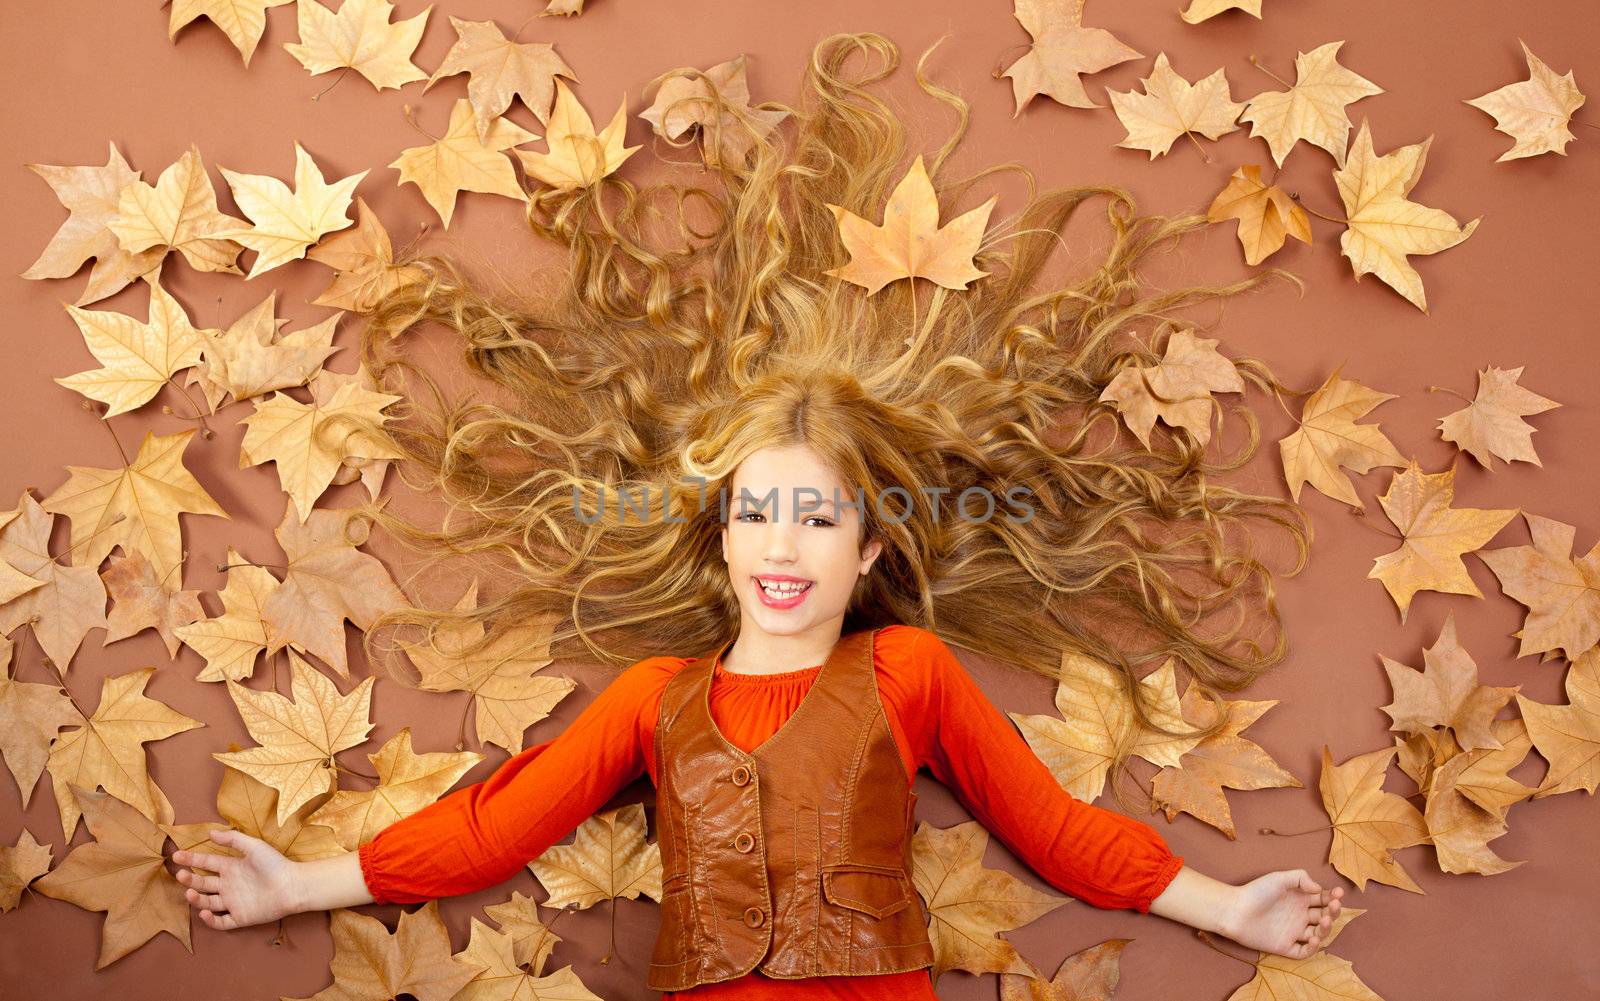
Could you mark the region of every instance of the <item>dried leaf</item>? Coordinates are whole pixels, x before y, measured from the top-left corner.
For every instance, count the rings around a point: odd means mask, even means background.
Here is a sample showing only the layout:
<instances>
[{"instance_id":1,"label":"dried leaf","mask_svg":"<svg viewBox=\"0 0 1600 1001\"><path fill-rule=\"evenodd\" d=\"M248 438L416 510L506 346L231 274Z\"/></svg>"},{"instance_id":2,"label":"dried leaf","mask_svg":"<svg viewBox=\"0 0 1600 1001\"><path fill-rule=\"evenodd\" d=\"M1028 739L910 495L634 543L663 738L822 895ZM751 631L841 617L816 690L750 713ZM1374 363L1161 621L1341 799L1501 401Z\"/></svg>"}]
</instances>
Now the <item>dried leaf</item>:
<instances>
[{"instance_id":1,"label":"dried leaf","mask_svg":"<svg viewBox=\"0 0 1600 1001\"><path fill-rule=\"evenodd\" d=\"M1014 117L1022 112L1036 95L1044 94L1069 107L1088 108L1105 107L1089 99L1080 75L1091 75L1142 55L1104 29L1083 27L1082 22L1085 0L1014 0L1014 15L1034 41L1030 50L1008 67L1002 75L1011 78L1016 106Z\"/></svg>"},{"instance_id":2,"label":"dried leaf","mask_svg":"<svg viewBox=\"0 0 1600 1001\"><path fill-rule=\"evenodd\" d=\"M43 179L69 214L36 260L20 277L31 279L72 277L87 259L96 259L88 280L75 305L82 306L110 296L141 276L153 283L159 279L167 247L160 244L135 254L125 249L108 224L118 216L122 190L141 177L141 172L132 169L111 141L104 166L78 165L25 164Z\"/></svg>"},{"instance_id":3,"label":"dried leaf","mask_svg":"<svg viewBox=\"0 0 1600 1001\"><path fill-rule=\"evenodd\" d=\"M50 744L48 765L66 840L73 838L79 817L78 804L69 787L76 785L88 790L103 788L157 824L173 821L173 806L148 773L144 743L163 739L206 725L143 693L156 668L148 667L103 679L99 703L88 720L80 720L78 728L63 732Z\"/></svg>"},{"instance_id":4,"label":"dried leaf","mask_svg":"<svg viewBox=\"0 0 1600 1001\"><path fill-rule=\"evenodd\" d=\"M1350 962L1327 951L1328 944L1350 921L1367 910L1345 906L1335 918L1318 951L1305 959L1295 959L1274 953L1260 952L1255 961L1255 977L1228 997L1227 1001L1360 1001L1384 1001L1360 980Z\"/></svg>"},{"instance_id":5,"label":"dried leaf","mask_svg":"<svg viewBox=\"0 0 1600 1001\"><path fill-rule=\"evenodd\" d=\"M1250 137L1265 137L1275 162L1280 167L1296 142L1302 140L1326 150L1342 168L1345 164L1348 135L1352 124L1345 109L1347 105L1366 97L1384 93L1382 88L1339 64L1337 54L1344 40L1323 44L1309 52L1298 52L1296 58L1296 82L1286 91L1267 91L1250 98L1240 120L1252 123Z\"/></svg>"},{"instance_id":6,"label":"dried leaf","mask_svg":"<svg viewBox=\"0 0 1600 1001\"><path fill-rule=\"evenodd\" d=\"M47 896L66 901L88 910L106 912L96 970L106 967L164 931L174 935L192 955L189 908L183 887L166 867L163 851L165 836L147 817L113 795L74 786L66 795L75 814L80 807L95 840L72 850L55 869L34 883L33 888Z\"/></svg>"},{"instance_id":7,"label":"dried leaf","mask_svg":"<svg viewBox=\"0 0 1600 1001\"><path fill-rule=\"evenodd\" d=\"M577 686L571 678L536 674L552 662L549 645L552 623L522 623L500 630L482 651L468 657L466 647L485 635L482 623L443 624L435 637L436 652L424 643L401 643L421 674L420 689L436 692L471 692L478 740L483 744L495 744L515 755L523 750L523 733L530 726L547 717L557 703ZM454 608L466 613L477 607L477 582L475 578Z\"/></svg>"},{"instance_id":8,"label":"dried leaf","mask_svg":"<svg viewBox=\"0 0 1600 1001\"><path fill-rule=\"evenodd\" d=\"M1224 70L1220 68L1193 85L1172 70L1164 50L1158 54L1152 73L1141 80L1146 92L1107 90L1115 113L1127 130L1127 136L1116 144L1121 147L1148 150L1151 160L1170 151L1171 144L1186 132L1198 133L1214 140L1239 128L1235 120L1246 105L1232 101Z\"/></svg>"},{"instance_id":9,"label":"dried leaf","mask_svg":"<svg viewBox=\"0 0 1600 1001\"><path fill-rule=\"evenodd\" d=\"M108 625L105 612L106 591L94 566L64 566L49 554L49 541L54 519L25 491L13 516L0 532L0 566L7 569L8 590L18 595L0 604L0 634L9 633L30 621L35 637L51 662L65 675L78 648L89 629ZM38 586L18 585L17 579L36 581Z\"/></svg>"},{"instance_id":10,"label":"dried leaf","mask_svg":"<svg viewBox=\"0 0 1600 1001\"><path fill-rule=\"evenodd\" d=\"M328 800L327 796L315 797L303 804L281 825L277 819L277 791L235 768L224 768L215 801L219 815L228 823L205 822L181 825L171 824L160 825L180 850L241 858L242 853L234 848L217 844L210 837L214 831L231 828L265 841L288 858L299 861L336 857L346 852L328 827L308 821L308 817ZM238 745L229 743L229 751L238 751ZM203 874L211 871L192 866Z\"/></svg>"},{"instance_id":11,"label":"dried leaf","mask_svg":"<svg viewBox=\"0 0 1600 1001\"><path fill-rule=\"evenodd\" d=\"M1220 340L1196 337L1192 327L1175 331L1168 340L1162 360L1154 366L1126 365L1110 381L1097 400L1114 404L1128 426L1147 449L1151 447L1150 434L1158 417L1174 428L1184 428L1202 446L1211 440L1211 415L1216 406L1212 392L1244 392L1244 382L1233 363L1214 349Z\"/></svg>"},{"instance_id":12,"label":"dried leaf","mask_svg":"<svg viewBox=\"0 0 1600 1001\"><path fill-rule=\"evenodd\" d=\"M1187 23L1196 24L1231 9L1237 9L1258 19L1262 17L1262 0L1190 0L1189 6L1179 14Z\"/></svg>"},{"instance_id":13,"label":"dried leaf","mask_svg":"<svg viewBox=\"0 0 1600 1001\"><path fill-rule=\"evenodd\" d=\"M1067 903L1072 898L1036 890L1008 872L983 867L982 860L990 835L976 820L941 829L924 822L919 823L912 842L913 883L924 899L930 920L928 932L936 956L932 972L934 981L953 968L973 973L1009 973L1027 975L1031 969L1010 941L999 937L1000 932L1024 926Z\"/></svg>"},{"instance_id":14,"label":"dried leaf","mask_svg":"<svg viewBox=\"0 0 1600 1001\"><path fill-rule=\"evenodd\" d=\"M156 282L150 283L149 319L143 323L126 314L107 310L88 310L70 305L65 306L81 333L88 348L102 367L53 380L57 383L107 405L104 418L134 410L155 397L173 374L200 363L203 338L216 331L195 329L181 304Z\"/></svg>"},{"instance_id":15,"label":"dried leaf","mask_svg":"<svg viewBox=\"0 0 1600 1001\"><path fill-rule=\"evenodd\" d=\"M1427 305L1421 278L1406 258L1410 255L1434 254L1466 240L1475 231L1481 216L1461 227L1448 213L1412 202L1406 197L1419 179L1432 138L1377 157L1365 118L1353 142L1347 164L1333 172L1347 215L1347 228L1341 236L1341 251L1351 261L1356 280L1371 272L1426 313Z\"/></svg>"},{"instance_id":16,"label":"dried leaf","mask_svg":"<svg viewBox=\"0 0 1600 1001\"><path fill-rule=\"evenodd\" d=\"M639 116L651 124L656 134L670 140L678 140L692 128L700 128L702 156L708 166L742 163L746 154L759 138L770 132L789 112L777 109L750 108L745 55L741 55L702 71L675 71L662 82L652 104Z\"/></svg>"},{"instance_id":17,"label":"dried leaf","mask_svg":"<svg viewBox=\"0 0 1600 1001\"><path fill-rule=\"evenodd\" d=\"M1109 1001L1114 995L1120 980L1120 961L1124 948L1133 940L1119 938L1107 940L1068 956L1062 962L1053 978L1046 978L1042 971L1024 957L1023 961L1030 968L1027 975L1004 973L999 975L1001 1001Z\"/></svg>"},{"instance_id":18,"label":"dried leaf","mask_svg":"<svg viewBox=\"0 0 1600 1001\"><path fill-rule=\"evenodd\" d=\"M424 92L440 79L462 73L469 73L468 98L474 111L477 137L480 143L487 141L492 122L509 109L513 99L519 97L541 122L547 121L555 93L554 78L559 75L577 82L575 73L550 43L519 43L507 39L493 20L471 21L451 15L450 20L458 38L423 88Z\"/></svg>"},{"instance_id":19,"label":"dried leaf","mask_svg":"<svg viewBox=\"0 0 1600 1001\"><path fill-rule=\"evenodd\" d=\"M370 704L374 678L364 679L349 695L341 695L334 684L291 651L293 702L274 691L256 691L229 680L228 690L248 731L260 746L236 752L212 752L212 757L251 776L279 793L275 821L282 826L306 801L336 789L334 754L364 742L371 729Z\"/></svg>"},{"instance_id":20,"label":"dried leaf","mask_svg":"<svg viewBox=\"0 0 1600 1001\"><path fill-rule=\"evenodd\" d=\"M1298 430L1280 440L1280 452L1288 487L1294 500L1299 502L1301 486L1307 483L1324 494L1358 509L1364 507L1348 475L1339 471L1341 466L1361 475L1378 466L1404 467L1408 462L1376 424L1358 424L1354 422L1376 406L1397 396L1372 389L1357 382L1341 378L1337 368L1305 402Z\"/></svg>"},{"instance_id":21,"label":"dried leaf","mask_svg":"<svg viewBox=\"0 0 1600 1001\"><path fill-rule=\"evenodd\" d=\"M355 228L338 232L308 250L305 257L334 268L337 273L332 283L311 303L362 313L371 313L381 301L402 287L422 280L425 276L422 269L414 265L395 266L390 237L377 216L361 197L356 196L357 222Z\"/></svg>"},{"instance_id":22,"label":"dried leaf","mask_svg":"<svg viewBox=\"0 0 1600 1001\"><path fill-rule=\"evenodd\" d=\"M626 119L626 95L612 119L600 133L595 132L591 118L564 82L557 77L555 105L548 122L546 141L550 152L542 153L519 150L512 150L529 176L558 191L592 186L616 170L641 146L625 147Z\"/></svg>"},{"instance_id":23,"label":"dried leaf","mask_svg":"<svg viewBox=\"0 0 1600 1001\"><path fill-rule=\"evenodd\" d=\"M1286 787L1303 788L1303 783L1279 765L1266 750L1240 735L1279 701L1222 700L1227 719L1224 730L1199 742L1180 758L1179 768L1163 767L1152 779L1152 809L1163 809L1169 821L1184 811L1222 831L1231 839L1236 839L1236 831L1224 788L1243 790ZM1183 719L1193 727L1208 724L1213 711L1202 708L1204 701L1194 683L1189 685L1182 698Z\"/></svg>"},{"instance_id":24,"label":"dried leaf","mask_svg":"<svg viewBox=\"0 0 1600 1001\"><path fill-rule=\"evenodd\" d=\"M1246 164L1236 169L1227 186L1214 198L1207 211L1208 222L1219 222L1229 219L1238 219L1237 236L1243 248L1247 264L1254 266L1281 248L1288 235L1308 244L1313 243L1308 214L1280 187L1262 183L1258 164Z\"/></svg>"},{"instance_id":25,"label":"dried leaf","mask_svg":"<svg viewBox=\"0 0 1600 1001\"><path fill-rule=\"evenodd\" d=\"M1517 657L1543 652L1547 661L1559 650L1567 660L1575 662L1600 641L1600 542L1581 558L1572 558L1575 526L1524 511L1532 540L1532 545L1483 550L1477 554L1497 576L1503 592L1530 609L1521 630L1511 635L1520 639Z\"/></svg>"},{"instance_id":26,"label":"dried leaf","mask_svg":"<svg viewBox=\"0 0 1600 1001\"><path fill-rule=\"evenodd\" d=\"M1435 727L1449 727L1460 750L1500 747L1491 730L1494 718L1518 691L1520 686L1499 687L1479 684L1476 664L1458 641L1452 609L1434 645L1424 649L1424 667L1420 672L1380 654L1380 658L1395 695L1394 701L1382 708L1393 720L1390 730L1413 732Z\"/></svg>"},{"instance_id":27,"label":"dried leaf","mask_svg":"<svg viewBox=\"0 0 1600 1001\"><path fill-rule=\"evenodd\" d=\"M1426 824L1421 813L1402 797L1381 790L1387 767L1397 750L1393 747L1358 755L1335 767L1327 745L1323 746L1319 791L1333 830L1328 862L1363 891L1369 879L1417 893L1423 892L1390 852L1429 841Z\"/></svg>"},{"instance_id":28,"label":"dried leaf","mask_svg":"<svg viewBox=\"0 0 1600 1001\"><path fill-rule=\"evenodd\" d=\"M1413 459L1404 471L1393 475L1388 490L1378 498L1390 520L1401 530L1403 541L1399 548L1375 559L1367 578L1381 580L1400 610L1403 623L1414 594L1424 590L1483 597L1467 572L1460 555L1477 549L1495 535L1519 510L1453 508L1455 466L1436 474L1424 473Z\"/></svg>"},{"instance_id":29,"label":"dried leaf","mask_svg":"<svg viewBox=\"0 0 1600 1001\"><path fill-rule=\"evenodd\" d=\"M238 227L239 220L222 214L217 206L215 192L197 146L192 144L180 159L163 171L153 186L135 178L121 188L116 216L107 220L106 225L117 237L123 250L131 254L157 251L162 258L168 250L176 249L197 271L242 274L236 262L244 247L217 234Z\"/></svg>"},{"instance_id":30,"label":"dried leaf","mask_svg":"<svg viewBox=\"0 0 1600 1001\"><path fill-rule=\"evenodd\" d=\"M660 849L656 844L646 842L646 819L643 804L634 803L590 816L578 827L572 844L553 845L527 865L548 893L545 907L585 909L604 900L615 898L636 899L642 894L660 902L662 894L662 871Z\"/></svg>"},{"instance_id":31,"label":"dried leaf","mask_svg":"<svg viewBox=\"0 0 1600 1001\"><path fill-rule=\"evenodd\" d=\"M423 33L431 5L415 16L395 23L389 21L396 7L387 0L344 0L336 13L314 0L301 0L296 4L299 42L285 43L285 47L313 76L346 66L355 69L378 89L398 88L409 82L425 79L427 75L410 61Z\"/></svg>"},{"instance_id":32,"label":"dried leaf","mask_svg":"<svg viewBox=\"0 0 1600 1001\"><path fill-rule=\"evenodd\" d=\"M222 30L241 55L247 68L266 27L266 9L290 3L294 0L170 0L169 41L174 41L181 28L204 16Z\"/></svg>"},{"instance_id":33,"label":"dried leaf","mask_svg":"<svg viewBox=\"0 0 1600 1001\"><path fill-rule=\"evenodd\" d=\"M1441 437L1469 453L1485 468L1492 468L1492 457L1497 456L1507 462L1520 460L1543 466L1531 443L1531 435L1536 429L1521 419L1525 416L1540 413L1562 405L1516 384L1525 367L1507 370L1493 365L1478 372L1478 392L1469 405L1440 419L1439 426Z\"/></svg>"},{"instance_id":34,"label":"dried leaf","mask_svg":"<svg viewBox=\"0 0 1600 1001\"><path fill-rule=\"evenodd\" d=\"M218 594L225 610L221 616L202 620L176 629L177 637L203 657L207 664L194 680L205 682L230 680L241 681L253 675L256 658L271 643L271 631L264 619L266 603L280 583L263 567L247 564L230 545L227 554L227 583Z\"/></svg>"},{"instance_id":35,"label":"dried leaf","mask_svg":"<svg viewBox=\"0 0 1600 1001\"><path fill-rule=\"evenodd\" d=\"M142 552L135 551L126 555L115 555L100 576L114 604L107 621L107 633L103 645L132 636L149 628L157 629L170 657L176 657L179 640L176 629L205 617L197 589L182 590L170 586L155 575L153 568Z\"/></svg>"},{"instance_id":36,"label":"dried leaf","mask_svg":"<svg viewBox=\"0 0 1600 1001\"><path fill-rule=\"evenodd\" d=\"M937 197L920 154L889 197L881 227L835 204L828 204L839 226L839 238L852 257L845 265L823 272L865 287L869 295L897 279L922 277L946 288L963 289L973 280L988 275L974 266L973 259L979 248L989 215L998 195L940 227Z\"/></svg>"},{"instance_id":37,"label":"dried leaf","mask_svg":"<svg viewBox=\"0 0 1600 1001\"><path fill-rule=\"evenodd\" d=\"M485 756L476 752L431 752L419 755L412 751L410 726L403 727L376 752L366 756L374 767L379 780L376 786L358 791L338 790L309 817L311 823L324 825L334 831L339 846L352 852L376 836L380 830L436 801Z\"/></svg>"},{"instance_id":38,"label":"dried leaf","mask_svg":"<svg viewBox=\"0 0 1600 1001\"><path fill-rule=\"evenodd\" d=\"M452 219L457 194L462 191L474 191L523 200L526 196L504 151L539 137L504 118L494 119L484 140L478 138L472 106L467 99L456 99L445 136L428 145L406 148L388 167L401 171L400 183L415 183L448 229Z\"/></svg>"},{"instance_id":39,"label":"dried leaf","mask_svg":"<svg viewBox=\"0 0 1600 1001\"><path fill-rule=\"evenodd\" d=\"M0 754L18 786L23 808L27 808L34 788L46 765L49 746L64 726L85 726L83 718L61 686L16 681L8 668L0 672ZM0 669L11 663L13 642L0 635Z\"/></svg>"},{"instance_id":40,"label":"dried leaf","mask_svg":"<svg viewBox=\"0 0 1600 1001\"><path fill-rule=\"evenodd\" d=\"M309 153L295 141L295 183L293 192L280 179L267 175L245 174L219 168L230 186L235 202L253 224L217 233L220 238L235 240L258 254L246 278L252 278L304 256L306 249L328 233L349 227L354 222L346 216L355 187L368 172L367 168L328 184Z\"/></svg>"},{"instance_id":41,"label":"dried leaf","mask_svg":"<svg viewBox=\"0 0 1600 1001\"><path fill-rule=\"evenodd\" d=\"M29 830L23 828L13 846L0 845L0 914L14 909L19 904L22 891L37 878L49 871L52 857L50 847L37 842Z\"/></svg>"},{"instance_id":42,"label":"dried leaf","mask_svg":"<svg viewBox=\"0 0 1600 1001\"><path fill-rule=\"evenodd\" d=\"M275 317L276 289L224 331L210 331L202 341L202 363L190 372L189 384L199 384L213 412L227 394L239 402L275 390L305 385L330 355L341 349L331 343L342 313L333 314L314 325L285 334L280 329L289 321Z\"/></svg>"},{"instance_id":43,"label":"dried leaf","mask_svg":"<svg viewBox=\"0 0 1600 1001\"><path fill-rule=\"evenodd\" d=\"M160 437L148 431L135 458L128 466L112 469L68 465L69 479L41 502L43 509L68 516L72 524L73 564L96 568L114 546L121 545L125 552L139 551L148 556L158 578L181 587L181 574L177 569L183 557L179 514L192 513L231 518L182 465L182 454L196 431L192 429Z\"/></svg>"},{"instance_id":44,"label":"dried leaf","mask_svg":"<svg viewBox=\"0 0 1600 1001\"><path fill-rule=\"evenodd\" d=\"M1581 789L1593 796L1600 781L1600 646L1585 651L1568 669L1565 682L1568 705L1542 704L1518 694L1517 701L1532 742L1550 765L1533 799Z\"/></svg>"},{"instance_id":45,"label":"dried leaf","mask_svg":"<svg viewBox=\"0 0 1600 1001\"><path fill-rule=\"evenodd\" d=\"M419 909L401 912L396 930L392 935L380 921L345 908L334 909L329 916L335 952L329 969L334 983L308 998L283 1001L351 1001L355 999L385 999L408 993L418 1001L449 1001L484 968L481 964L453 956L448 931L439 915L437 900L431 900Z\"/></svg>"},{"instance_id":46,"label":"dried leaf","mask_svg":"<svg viewBox=\"0 0 1600 1001\"><path fill-rule=\"evenodd\" d=\"M1528 80L1512 83L1476 98L1463 101L1493 116L1496 121L1496 129L1512 136L1517 141L1494 162L1555 152L1565 156L1565 145L1576 138L1569 129L1572 114L1585 103L1585 96L1577 89L1571 69L1561 77L1533 54L1526 44L1518 38L1531 76Z\"/></svg>"}]
</instances>

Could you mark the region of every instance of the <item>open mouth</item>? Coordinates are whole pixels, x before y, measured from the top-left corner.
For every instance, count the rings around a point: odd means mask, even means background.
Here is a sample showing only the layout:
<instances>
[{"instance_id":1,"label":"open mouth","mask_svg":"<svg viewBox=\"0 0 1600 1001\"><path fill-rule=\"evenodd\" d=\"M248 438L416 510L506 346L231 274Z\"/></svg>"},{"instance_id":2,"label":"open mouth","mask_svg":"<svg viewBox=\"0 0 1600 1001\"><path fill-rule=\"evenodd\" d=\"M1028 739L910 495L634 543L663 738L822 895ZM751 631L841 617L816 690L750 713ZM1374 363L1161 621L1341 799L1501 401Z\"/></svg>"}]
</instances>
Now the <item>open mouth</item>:
<instances>
[{"instance_id":1,"label":"open mouth","mask_svg":"<svg viewBox=\"0 0 1600 1001\"><path fill-rule=\"evenodd\" d=\"M752 581L764 603L770 607L784 608L791 607L799 603L814 584L810 581L784 580L775 580L753 576Z\"/></svg>"}]
</instances>

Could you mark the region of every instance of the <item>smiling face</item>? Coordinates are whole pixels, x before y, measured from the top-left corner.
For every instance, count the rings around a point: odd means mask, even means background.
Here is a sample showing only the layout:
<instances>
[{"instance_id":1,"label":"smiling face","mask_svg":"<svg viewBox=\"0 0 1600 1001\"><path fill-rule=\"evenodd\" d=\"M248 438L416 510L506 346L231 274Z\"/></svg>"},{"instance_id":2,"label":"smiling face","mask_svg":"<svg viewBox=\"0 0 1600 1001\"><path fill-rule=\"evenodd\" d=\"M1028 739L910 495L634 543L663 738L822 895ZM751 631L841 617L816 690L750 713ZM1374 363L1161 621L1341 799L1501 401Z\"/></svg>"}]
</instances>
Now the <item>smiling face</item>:
<instances>
[{"instance_id":1,"label":"smiling face","mask_svg":"<svg viewBox=\"0 0 1600 1001\"><path fill-rule=\"evenodd\" d=\"M812 449L802 446L766 447L751 454L736 470L728 495L728 520L721 532L723 556L741 608L742 635L755 633L802 638L838 637L855 582L868 571L882 549L877 539L862 547L862 512L846 504L857 496Z\"/></svg>"}]
</instances>

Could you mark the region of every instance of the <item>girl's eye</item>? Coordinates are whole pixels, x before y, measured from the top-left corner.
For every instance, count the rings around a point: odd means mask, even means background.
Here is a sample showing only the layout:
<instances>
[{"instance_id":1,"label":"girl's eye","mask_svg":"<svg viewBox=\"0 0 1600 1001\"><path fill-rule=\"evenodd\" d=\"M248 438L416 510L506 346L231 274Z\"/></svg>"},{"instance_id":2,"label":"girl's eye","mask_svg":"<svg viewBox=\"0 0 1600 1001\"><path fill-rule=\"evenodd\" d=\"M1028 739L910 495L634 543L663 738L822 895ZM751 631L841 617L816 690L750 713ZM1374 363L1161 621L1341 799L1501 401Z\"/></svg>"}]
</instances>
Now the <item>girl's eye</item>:
<instances>
[{"instance_id":1,"label":"girl's eye","mask_svg":"<svg viewBox=\"0 0 1600 1001\"><path fill-rule=\"evenodd\" d=\"M806 518L807 523L817 521L822 523L821 527L833 527L834 523L823 516L813 515ZM764 518L764 515L759 512L744 512L737 516L735 520L742 522L749 518Z\"/></svg>"}]
</instances>

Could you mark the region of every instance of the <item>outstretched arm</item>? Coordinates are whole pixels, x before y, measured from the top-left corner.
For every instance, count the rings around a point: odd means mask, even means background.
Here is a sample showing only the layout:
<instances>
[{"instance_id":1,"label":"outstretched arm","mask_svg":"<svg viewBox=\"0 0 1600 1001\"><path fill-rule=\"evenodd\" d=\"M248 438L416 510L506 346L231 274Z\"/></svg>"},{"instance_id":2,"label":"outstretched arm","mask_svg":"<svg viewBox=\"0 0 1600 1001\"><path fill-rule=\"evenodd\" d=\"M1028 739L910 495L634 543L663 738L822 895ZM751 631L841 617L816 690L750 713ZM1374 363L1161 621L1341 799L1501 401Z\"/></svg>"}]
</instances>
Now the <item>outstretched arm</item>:
<instances>
[{"instance_id":1,"label":"outstretched arm","mask_svg":"<svg viewBox=\"0 0 1600 1001\"><path fill-rule=\"evenodd\" d=\"M275 919L287 913L370 903L410 903L467 893L505 881L574 828L645 770L638 728L641 710L659 680L650 662L638 662L607 686L560 735L516 754L484 780L458 790L387 827L357 850L325 860L290 862L267 843L239 832L218 832L213 840L244 853L242 858L191 852L174 853L174 862L216 871L215 877L180 869L178 878L190 889L185 894L207 924L224 930Z\"/></svg>"},{"instance_id":2,"label":"outstretched arm","mask_svg":"<svg viewBox=\"0 0 1600 1001\"><path fill-rule=\"evenodd\" d=\"M1272 872L1239 886L1213 879L1184 864L1149 823L1079 800L1064 789L1005 716L989 701L941 639L925 632L914 649L928 671L925 740L918 753L935 777L951 788L972 814L1052 886L1095 906L1152 912L1265 951L1301 959L1315 952L1339 910L1342 889L1322 890L1302 869Z\"/></svg>"}]
</instances>

